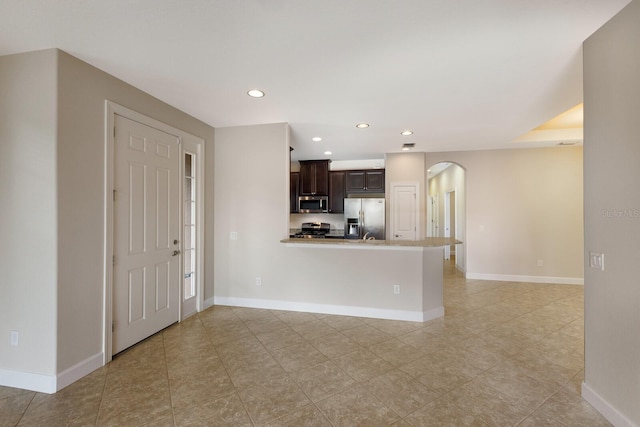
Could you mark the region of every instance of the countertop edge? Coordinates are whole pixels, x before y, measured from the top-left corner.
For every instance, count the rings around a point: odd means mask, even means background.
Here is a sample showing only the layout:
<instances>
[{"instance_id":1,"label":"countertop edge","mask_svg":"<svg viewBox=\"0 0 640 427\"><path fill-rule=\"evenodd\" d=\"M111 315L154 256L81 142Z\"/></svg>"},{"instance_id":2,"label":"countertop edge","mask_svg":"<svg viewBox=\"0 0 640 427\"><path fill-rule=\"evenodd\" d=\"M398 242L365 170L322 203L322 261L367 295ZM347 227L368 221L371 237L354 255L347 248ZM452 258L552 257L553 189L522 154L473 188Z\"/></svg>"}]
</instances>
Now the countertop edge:
<instances>
[{"instance_id":1,"label":"countertop edge","mask_svg":"<svg viewBox=\"0 0 640 427\"><path fill-rule=\"evenodd\" d=\"M450 238L428 238L416 241L400 240L372 240L338 239L334 238L328 239L311 239L287 238L279 241L290 246L302 245L306 247L315 246L321 247L326 245L345 247L374 248L419 248L440 247L462 243L461 241Z\"/></svg>"}]
</instances>

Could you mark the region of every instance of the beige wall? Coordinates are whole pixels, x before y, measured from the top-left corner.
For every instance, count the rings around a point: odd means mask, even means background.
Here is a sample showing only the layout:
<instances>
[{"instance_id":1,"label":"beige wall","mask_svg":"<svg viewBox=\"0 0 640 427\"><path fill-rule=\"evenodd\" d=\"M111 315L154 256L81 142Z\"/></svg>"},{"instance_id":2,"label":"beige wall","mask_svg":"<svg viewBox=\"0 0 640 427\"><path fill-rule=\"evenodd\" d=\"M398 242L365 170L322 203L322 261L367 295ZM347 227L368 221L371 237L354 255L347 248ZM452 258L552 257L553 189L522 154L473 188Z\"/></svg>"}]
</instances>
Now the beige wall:
<instances>
[{"instance_id":1,"label":"beige wall","mask_svg":"<svg viewBox=\"0 0 640 427\"><path fill-rule=\"evenodd\" d=\"M391 217L390 213L391 205L390 199L392 184L397 183L409 183L416 182L419 186L418 191L420 196L419 201L419 207L420 217L418 221L419 231L418 239L422 238L426 236L426 217L425 213L426 199L426 170L424 153L416 153L408 152L406 153L390 153L386 155L385 164L385 174L386 210L385 216L387 220L386 235L389 240L392 232L389 222Z\"/></svg>"},{"instance_id":2,"label":"beige wall","mask_svg":"<svg viewBox=\"0 0 640 427\"><path fill-rule=\"evenodd\" d=\"M214 263L215 289L207 288L207 306L214 303L313 311L369 308L373 310L358 311L359 315L374 315L382 310L420 311L423 277L429 277L422 270L424 254L420 251L288 247L279 241L289 235L289 144L287 123L215 129L215 219L215 258ZM424 305L428 310L441 305L441 289L438 295L430 294L430 305ZM393 296L393 284L400 284L403 290L399 296ZM230 240L230 232L238 232L238 240ZM262 286L256 286L256 277L261 277Z\"/></svg>"},{"instance_id":3,"label":"beige wall","mask_svg":"<svg viewBox=\"0 0 640 427\"><path fill-rule=\"evenodd\" d=\"M640 193L637 186L640 181L640 145L638 139L640 132L640 52L637 47L640 36L640 2L634 1L586 41L584 47L585 123L584 163L585 171L585 259L587 264L585 270L585 381L582 394L616 425L640 425L640 287L637 282L640 275ZM605 253L604 271L588 268L588 255L589 251Z\"/></svg>"},{"instance_id":4,"label":"beige wall","mask_svg":"<svg viewBox=\"0 0 640 427\"><path fill-rule=\"evenodd\" d=\"M0 380L14 370L39 375L53 375L56 371L56 302L57 250L56 148L57 56L54 50L33 54L24 54L0 57L0 239L0 349ZM10 331L18 331L20 335L19 347L10 347Z\"/></svg>"},{"instance_id":5,"label":"beige wall","mask_svg":"<svg viewBox=\"0 0 640 427\"><path fill-rule=\"evenodd\" d=\"M580 283L583 277L582 160L582 146L549 148L430 153L426 155L428 167L443 161L454 162L465 169L466 181L466 221L465 241L466 249L466 270L468 277L502 280L520 280ZM543 260L543 268L536 265L539 259Z\"/></svg>"},{"instance_id":6,"label":"beige wall","mask_svg":"<svg viewBox=\"0 0 640 427\"><path fill-rule=\"evenodd\" d=\"M0 340L0 368L51 375L59 374L102 353L104 273L104 249L105 103L107 99L204 139L210 144L213 140L212 128L117 79L61 51L49 50L0 58L2 64L20 64L20 68L0 75L3 82L8 81L13 89L11 102L0 101L4 111L2 132L9 131L2 141L3 161L2 174L28 175L22 170L26 164L38 165L42 178L21 180L3 179L2 205L7 200L5 194L22 194L12 208L29 220L23 229L32 231L42 226L46 231L41 238L24 238L22 233L1 233L8 247L21 247L25 249L7 258L12 261L2 268L3 273L17 280L3 281L2 302L10 305L11 328L20 329L22 341L18 350L4 346L7 340ZM3 213L2 228L15 227L14 221L6 221ZM28 151L35 149L46 149L38 157ZM3 327L9 323L2 322L2 336L9 336ZM42 121L41 129L33 125L35 121ZM12 296L8 301L3 297L8 294ZM29 317L30 323L20 324Z\"/></svg>"}]
</instances>

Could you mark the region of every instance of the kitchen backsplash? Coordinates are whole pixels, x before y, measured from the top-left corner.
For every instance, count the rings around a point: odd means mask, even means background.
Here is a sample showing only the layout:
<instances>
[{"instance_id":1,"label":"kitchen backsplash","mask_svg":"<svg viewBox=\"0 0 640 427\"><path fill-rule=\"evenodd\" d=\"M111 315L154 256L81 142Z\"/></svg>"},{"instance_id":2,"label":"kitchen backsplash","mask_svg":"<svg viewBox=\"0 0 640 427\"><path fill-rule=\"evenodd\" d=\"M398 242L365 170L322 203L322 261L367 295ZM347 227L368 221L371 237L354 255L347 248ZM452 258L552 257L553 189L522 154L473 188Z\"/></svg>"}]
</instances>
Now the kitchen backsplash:
<instances>
[{"instance_id":1,"label":"kitchen backsplash","mask_svg":"<svg viewBox=\"0 0 640 427\"><path fill-rule=\"evenodd\" d=\"M323 222L331 224L331 231L344 229L344 214L315 213L317 214L290 214L290 220L289 227L292 229L300 229L303 222Z\"/></svg>"}]
</instances>

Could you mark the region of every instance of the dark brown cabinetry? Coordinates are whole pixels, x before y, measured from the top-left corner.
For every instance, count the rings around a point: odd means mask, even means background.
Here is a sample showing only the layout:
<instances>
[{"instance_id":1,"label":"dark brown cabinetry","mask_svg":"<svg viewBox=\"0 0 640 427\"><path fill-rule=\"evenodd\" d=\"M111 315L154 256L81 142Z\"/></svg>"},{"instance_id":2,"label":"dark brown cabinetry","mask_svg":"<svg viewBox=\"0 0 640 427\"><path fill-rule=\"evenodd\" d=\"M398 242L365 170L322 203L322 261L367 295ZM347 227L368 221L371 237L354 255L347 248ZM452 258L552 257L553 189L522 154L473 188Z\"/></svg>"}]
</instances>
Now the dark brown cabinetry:
<instances>
[{"instance_id":1,"label":"dark brown cabinetry","mask_svg":"<svg viewBox=\"0 0 640 427\"><path fill-rule=\"evenodd\" d=\"M346 171L346 194L359 193L385 193L385 170L353 170L351 171Z\"/></svg>"},{"instance_id":2,"label":"dark brown cabinetry","mask_svg":"<svg viewBox=\"0 0 640 427\"><path fill-rule=\"evenodd\" d=\"M313 161L300 161L300 188L299 195L307 195L328 196L329 191L329 160L315 160Z\"/></svg>"},{"instance_id":3,"label":"dark brown cabinetry","mask_svg":"<svg viewBox=\"0 0 640 427\"><path fill-rule=\"evenodd\" d=\"M291 172L290 175L290 213L297 213L298 211L299 184L299 172Z\"/></svg>"},{"instance_id":4,"label":"dark brown cabinetry","mask_svg":"<svg viewBox=\"0 0 640 427\"><path fill-rule=\"evenodd\" d=\"M346 171L331 171L329 174L329 213L344 213L345 181Z\"/></svg>"}]
</instances>

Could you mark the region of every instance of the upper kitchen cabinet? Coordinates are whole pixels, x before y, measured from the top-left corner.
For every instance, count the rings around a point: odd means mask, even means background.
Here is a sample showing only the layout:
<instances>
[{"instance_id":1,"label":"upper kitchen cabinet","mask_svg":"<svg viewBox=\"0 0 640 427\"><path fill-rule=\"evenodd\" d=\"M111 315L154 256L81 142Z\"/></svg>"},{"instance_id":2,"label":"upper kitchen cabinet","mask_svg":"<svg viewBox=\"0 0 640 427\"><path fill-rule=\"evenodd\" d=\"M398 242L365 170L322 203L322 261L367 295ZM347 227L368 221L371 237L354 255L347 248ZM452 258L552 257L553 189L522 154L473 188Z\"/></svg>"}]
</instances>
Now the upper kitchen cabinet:
<instances>
[{"instance_id":1,"label":"upper kitchen cabinet","mask_svg":"<svg viewBox=\"0 0 640 427\"><path fill-rule=\"evenodd\" d=\"M328 196L329 190L329 160L313 160L311 161L300 161L300 195L309 195Z\"/></svg>"},{"instance_id":2,"label":"upper kitchen cabinet","mask_svg":"<svg viewBox=\"0 0 640 427\"><path fill-rule=\"evenodd\" d=\"M329 213L343 213L344 211L345 183L346 171L331 171L329 174Z\"/></svg>"},{"instance_id":3,"label":"upper kitchen cabinet","mask_svg":"<svg viewBox=\"0 0 640 427\"><path fill-rule=\"evenodd\" d=\"M385 193L385 173L384 169L374 169L372 170L352 170L346 172L346 194L359 193Z\"/></svg>"},{"instance_id":4,"label":"upper kitchen cabinet","mask_svg":"<svg viewBox=\"0 0 640 427\"><path fill-rule=\"evenodd\" d=\"M297 213L298 211L299 184L299 172L291 172L290 175L290 213Z\"/></svg>"}]
</instances>

